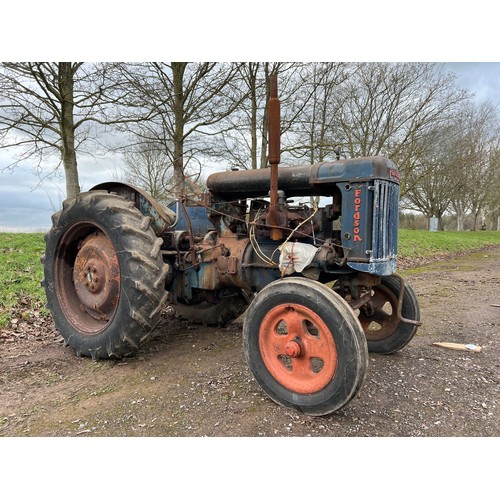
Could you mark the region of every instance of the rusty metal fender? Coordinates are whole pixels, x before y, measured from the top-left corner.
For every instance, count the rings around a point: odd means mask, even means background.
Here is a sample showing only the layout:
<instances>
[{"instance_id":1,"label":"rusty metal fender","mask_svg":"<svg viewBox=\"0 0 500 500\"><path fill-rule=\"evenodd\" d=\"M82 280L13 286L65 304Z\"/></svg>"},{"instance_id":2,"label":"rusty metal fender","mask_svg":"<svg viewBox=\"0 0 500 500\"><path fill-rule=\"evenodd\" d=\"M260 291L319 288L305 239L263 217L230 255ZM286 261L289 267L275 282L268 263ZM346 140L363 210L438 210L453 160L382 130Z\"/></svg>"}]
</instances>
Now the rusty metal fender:
<instances>
[{"instance_id":1,"label":"rusty metal fender","mask_svg":"<svg viewBox=\"0 0 500 500\"><path fill-rule=\"evenodd\" d=\"M136 207L146 216L151 217L151 225L156 235L161 236L164 231L175 222L176 216L175 212L161 204L148 193L139 187L129 184L121 182L105 182L92 187L89 191L103 190L116 194L128 200L133 201Z\"/></svg>"}]
</instances>

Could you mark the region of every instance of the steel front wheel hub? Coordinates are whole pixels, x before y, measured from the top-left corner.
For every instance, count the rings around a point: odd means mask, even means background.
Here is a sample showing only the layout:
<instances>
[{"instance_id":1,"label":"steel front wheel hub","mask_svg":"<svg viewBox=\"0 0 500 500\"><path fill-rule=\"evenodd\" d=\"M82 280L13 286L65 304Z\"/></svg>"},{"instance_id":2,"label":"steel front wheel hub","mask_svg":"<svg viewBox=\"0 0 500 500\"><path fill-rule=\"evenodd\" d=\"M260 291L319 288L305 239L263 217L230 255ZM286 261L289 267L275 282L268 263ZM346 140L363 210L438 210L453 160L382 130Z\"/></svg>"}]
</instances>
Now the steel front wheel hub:
<instances>
[{"instance_id":1,"label":"steel front wheel hub","mask_svg":"<svg viewBox=\"0 0 500 500\"><path fill-rule=\"evenodd\" d=\"M359 320L365 332L367 340L374 341L382 340L387 338L394 334L400 323L397 313L398 298L388 288L382 285L373 288L372 305L370 309L365 308L361 308L359 316Z\"/></svg>"},{"instance_id":2,"label":"steel front wheel hub","mask_svg":"<svg viewBox=\"0 0 500 500\"><path fill-rule=\"evenodd\" d=\"M300 344L296 341L291 341L285 345L285 351L288 356L292 358L300 356L301 352Z\"/></svg>"},{"instance_id":3,"label":"steel front wheel hub","mask_svg":"<svg viewBox=\"0 0 500 500\"><path fill-rule=\"evenodd\" d=\"M264 364L274 379L284 387L292 391L302 394L310 394L320 391L328 385L334 376L337 366L337 351L332 333L323 320L317 314L307 307L295 303L278 305L268 312L261 323L259 339L259 346Z\"/></svg>"}]
</instances>

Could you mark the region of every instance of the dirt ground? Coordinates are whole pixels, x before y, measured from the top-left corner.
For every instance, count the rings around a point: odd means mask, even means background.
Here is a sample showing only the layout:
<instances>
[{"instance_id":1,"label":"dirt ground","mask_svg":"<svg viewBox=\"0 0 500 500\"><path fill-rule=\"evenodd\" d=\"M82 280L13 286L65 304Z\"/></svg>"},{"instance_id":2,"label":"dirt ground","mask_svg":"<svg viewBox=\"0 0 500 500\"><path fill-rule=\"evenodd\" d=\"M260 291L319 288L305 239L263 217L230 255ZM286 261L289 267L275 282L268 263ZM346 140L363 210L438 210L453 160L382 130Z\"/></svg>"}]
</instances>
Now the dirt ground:
<instances>
[{"instance_id":1,"label":"dirt ground","mask_svg":"<svg viewBox=\"0 0 500 500\"><path fill-rule=\"evenodd\" d=\"M419 299L423 324L417 335L407 347L393 355L370 354L367 377L358 397L336 413L326 417L309 417L277 405L264 394L253 378L245 362L241 336L242 318L224 328L198 327L176 320L167 309L155 335L136 357L118 361L94 361L77 357L71 348L66 348L52 326L33 312L31 320L14 319L11 330L0 331L0 435L13 437L28 436L149 436L277 437L281 436L364 437L500 437L499 387L500 369L500 247L474 254L405 269L401 272L413 286ZM432 344L441 341L479 345L481 352L449 350Z\"/></svg>"}]
</instances>

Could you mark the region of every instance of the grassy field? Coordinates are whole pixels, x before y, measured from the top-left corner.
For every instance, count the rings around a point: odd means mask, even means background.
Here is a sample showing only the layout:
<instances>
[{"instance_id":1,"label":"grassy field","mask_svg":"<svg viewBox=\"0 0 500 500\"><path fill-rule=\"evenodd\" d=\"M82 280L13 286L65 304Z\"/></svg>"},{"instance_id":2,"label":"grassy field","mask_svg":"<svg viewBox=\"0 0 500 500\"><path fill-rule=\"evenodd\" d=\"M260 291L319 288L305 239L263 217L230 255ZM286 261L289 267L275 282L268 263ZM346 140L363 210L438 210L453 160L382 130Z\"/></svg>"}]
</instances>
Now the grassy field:
<instances>
[{"instance_id":1,"label":"grassy field","mask_svg":"<svg viewBox=\"0 0 500 500\"><path fill-rule=\"evenodd\" d=\"M40 284L43 277L43 272L40 257L44 253L45 245L43 234L0 233L0 328L7 326L13 314L22 317L22 310L28 308L38 308L45 303L44 291ZM48 310L43 312L48 314Z\"/></svg>"},{"instance_id":2,"label":"grassy field","mask_svg":"<svg viewBox=\"0 0 500 500\"><path fill-rule=\"evenodd\" d=\"M21 317L26 309L40 308L45 302L44 292L40 285L43 275L40 257L44 252L45 244L41 233L31 234L0 233L0 328L7 326L13 317ZM475 251L490 245L500 245L500 231L454 232L432 232L420 230L401 230L399 237L399 255L406 258L439 256L467 251ZM42 307L41 314L48 314L47 310Z\"/></svg>"},{"instance_id":3,"label":"grassy field","mask_svg":"<svg viewBox=\"0 0 500 500\"><path fill-rule=\"evenodd\" d=\"M399 235L398 254L402 257L406 258L439 256L456 253L467 252L472 252L491 245L500 245L500 231L473 231L459 232L451 231L431 232L424 230L400 230Z\"/></svg>"}]
</instances>

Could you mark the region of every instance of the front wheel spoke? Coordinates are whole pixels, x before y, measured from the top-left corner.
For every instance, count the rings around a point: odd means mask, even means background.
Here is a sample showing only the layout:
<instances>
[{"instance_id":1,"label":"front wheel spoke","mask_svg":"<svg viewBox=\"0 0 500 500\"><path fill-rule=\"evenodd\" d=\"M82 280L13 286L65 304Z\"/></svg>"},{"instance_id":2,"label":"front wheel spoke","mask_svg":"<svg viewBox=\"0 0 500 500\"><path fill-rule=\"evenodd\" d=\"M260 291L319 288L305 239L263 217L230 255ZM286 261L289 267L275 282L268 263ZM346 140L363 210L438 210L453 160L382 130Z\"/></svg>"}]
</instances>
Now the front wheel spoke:
<instances>
[{"instance_id":1,"label":"front wheel spoke","mask_svg":"<svg viewBox=\"0 0 500 500\"><path fill-rule=\"evenodd\" d=\"M285 347L287 343L288 343L290 339L290 335L274 335L272 339L272 347L274 351L277 356L284 355L285 353Z\"/></svg>"},{"instance_id":2,"label":"front wheel spoke","mask_svg":"<svg viewBox=\"0 0 500 500\"><path fill-rule=\"evenodd\" d=\"M378 310L369 318L370 322L374 322L382 326L384 326L389 323L390 323L394 320L394 316L385 312L381 310Z\"/></svg>"},{"instance_id":3,"label":"front wheel spoke","mask_svg":"<svg viewBox=\"0 0 500 500\"><path fill-rule=\"evenodd\" d=\"M307 357L293 358L292 361L292 373L297 377L302 378L306 378L310 377L313 373L311 366L310 358L308 355Z\"/></svg>"},{"instance_id":4,"label":"front wheel spoke","mask_svg":"<svg viewBox=\"0 0 500 500\"><path fill-rule=\"evenodd\" d=\"M385 294L379 291L375 291L375 293L372 299L372 303L375 309L378 310L382 310L384 306L388 303L390 304L390 302Z\"/></svg>"},{"instance_id":5,"label":"front wheel spoke","mask_svg":"<svg viewBox=\"0 0 500 500\"><path fill-rule=\"evenodd\" d=\"M287 325L288 331L288 335L293 338L297 337L301 337L305 332L304 325L304 316L296 311L289 311L286 315L284 319Z\"/></svg>"},{"instance_id":6,"label":"front wheel spoke","mask_svg":"<svg viewBox=\"0 0 500 500\"><path fill-rule=\"evenodd\" d=\"M305 355L310 358L316 357L317 358L322 358L326 355L324 354L329 352L328 344L320 338L308 338L303 340L302 342Z\"/></svg>"}]
</instances>

